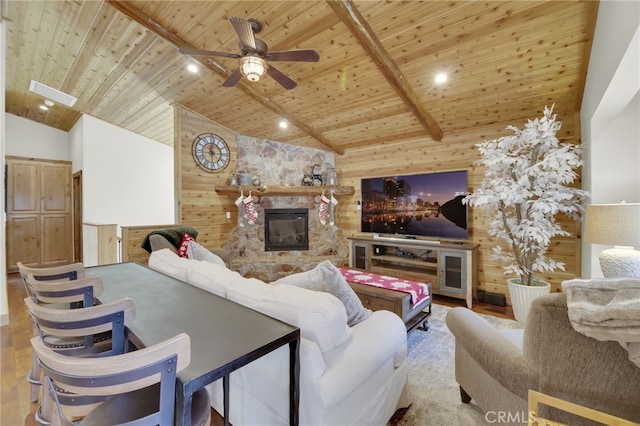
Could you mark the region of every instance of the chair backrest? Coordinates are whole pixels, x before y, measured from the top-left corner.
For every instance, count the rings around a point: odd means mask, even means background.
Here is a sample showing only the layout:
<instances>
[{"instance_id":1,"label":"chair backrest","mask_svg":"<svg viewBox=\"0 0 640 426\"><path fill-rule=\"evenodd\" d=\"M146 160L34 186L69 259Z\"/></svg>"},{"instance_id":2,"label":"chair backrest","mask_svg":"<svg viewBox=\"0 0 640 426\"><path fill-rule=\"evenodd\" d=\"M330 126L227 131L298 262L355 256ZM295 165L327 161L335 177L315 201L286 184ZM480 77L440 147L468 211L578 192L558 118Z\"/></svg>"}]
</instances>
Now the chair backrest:
<instances>
[{"instance_id":1,"label":"chair backrest","mask_svg":"<svg viewBox=\"0 0 640 426\"><path fill-rule=\"evenodd\" d=\"M31 273L37 281L69 280L74 280L86 277L83 263L76 263L52 267L46 267L42 268L25 266L22 262L17 262L17 266L24 283L27 295L31 295L30 289L26 283L26 279Z\"/></svg>"},{"instance_id":2,"label":"chair backrest","mask_svg":"<svg viewBox=\"0 0 640 426\"><path fill-rule=\"evenodd\" d=\"M120 395L148 387L159 383L159 410L147 417L139 424L162 425L173 425L174 421L176 374L188 366L190 362L190 338L184 332L172 338L152 346L124 354L105 358L81 358L59 354L48 348L38 337L32 338L31 343L42 367L46 378L51 384L51 393L56 403L60 417L71 424L70 420L65 417L59 398L72 393L76 398L89 397L99 397ZM103 403L108 404L109 398Z\"/></svg>"},{"instance_id":3,"label":"chair backrest","mask_svg":"<svg viewBox=\"0 0 640 426\"><path fill-rule=\"evenodd\" d=\"M38 303L52 304L61 303L69 304L78 303L82 303L82 306L87 307L94 305L94 298L103 293L103 285L100 277L96 276L86 277L70 281L42 281L38 280L30 273L24 281L29 289L28 294Z\"/></svg>"},{"instance_id":4,"label":"chair backrest","mask_svg":"<svg viewBox=\"0 0 640 426\"><path fill-rule=\"evenodd\" d=\"M640 422L640 399L630 395L640 395L640 368L629 360L629 353L618 342L597 340L576 331L569 320L566 293L554 293L536 298L531 306L524 332L523 353L527 363L538 372L538 391L636 422ZM542 415L566 424L580 424L584 419L543 406L540 411Z\"/></svg>"},{"instance_id":5,"label":"chair backrest","mask_svg":"<svg viewBox=\"0 0 640 426\"><path fill-rule=\"evenodd\" d=\"M135 308L133 300L129 298L122 298L109 303L78 309L56 309L35 303L32 298L28 297L24 300L33 323L41 339L46 342L47 337L50 341L52 336L61 339L63 344L59 345L61 351L68 355L81 351L83 355L106 356L121 354L126 351L127 336L125 327L135 319ZM95 340L95 335L110 331L109 339L104 344L92 351ZM84 341L83 345L64 346L65 338L82 337ZM110 343L111 349L107 350L104 346Z\"/></svg>"}]
</instances>

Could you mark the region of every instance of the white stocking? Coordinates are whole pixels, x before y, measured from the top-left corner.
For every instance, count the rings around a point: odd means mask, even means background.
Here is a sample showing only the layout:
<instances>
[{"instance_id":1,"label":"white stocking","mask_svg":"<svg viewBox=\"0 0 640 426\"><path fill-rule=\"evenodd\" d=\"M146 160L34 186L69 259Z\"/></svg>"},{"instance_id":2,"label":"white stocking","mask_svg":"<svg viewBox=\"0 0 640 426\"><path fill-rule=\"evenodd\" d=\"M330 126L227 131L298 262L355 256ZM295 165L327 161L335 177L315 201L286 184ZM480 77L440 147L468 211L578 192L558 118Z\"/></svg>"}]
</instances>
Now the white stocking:
<instances>
[{"instance_id":1,"label":"white stocking","mask_svg":"<svg viewBox=\"0 0 640 426\"><path fill-rule=\"evenodd\" d=\"M320 198L319 214L319 218L320 222L323 226L327 224L328 210L330 199L326 197L323 192Z\"/></svg>"}]
</instances>

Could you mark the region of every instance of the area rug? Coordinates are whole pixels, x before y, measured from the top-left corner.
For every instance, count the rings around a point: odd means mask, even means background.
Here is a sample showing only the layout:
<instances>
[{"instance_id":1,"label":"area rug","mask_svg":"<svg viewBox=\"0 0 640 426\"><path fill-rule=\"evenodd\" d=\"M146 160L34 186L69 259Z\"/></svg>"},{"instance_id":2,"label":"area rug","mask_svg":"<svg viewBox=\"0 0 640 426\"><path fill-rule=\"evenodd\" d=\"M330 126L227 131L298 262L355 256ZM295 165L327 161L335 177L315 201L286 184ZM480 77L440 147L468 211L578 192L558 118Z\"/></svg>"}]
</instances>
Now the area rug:
<instances>
[{"instance_id":1,"label":"area rug","mask_svg":"<svg viewBox=\"0 0 640 426\"><path fill-rule=\"evenodd\" d=\"M481 425L488 424L483 413L473 402L466 404L461 402L459 388L455 380L454 361L454 338L445 323L446 314L451 308L433 303L428 332L416 329L408 334L408 381L412 404L408 409L397 411L387 426L404 426ZM499 329L512 329L523 328L515 321L503 319L487 315L480 315Z\"/></svg>"}]
</instances>

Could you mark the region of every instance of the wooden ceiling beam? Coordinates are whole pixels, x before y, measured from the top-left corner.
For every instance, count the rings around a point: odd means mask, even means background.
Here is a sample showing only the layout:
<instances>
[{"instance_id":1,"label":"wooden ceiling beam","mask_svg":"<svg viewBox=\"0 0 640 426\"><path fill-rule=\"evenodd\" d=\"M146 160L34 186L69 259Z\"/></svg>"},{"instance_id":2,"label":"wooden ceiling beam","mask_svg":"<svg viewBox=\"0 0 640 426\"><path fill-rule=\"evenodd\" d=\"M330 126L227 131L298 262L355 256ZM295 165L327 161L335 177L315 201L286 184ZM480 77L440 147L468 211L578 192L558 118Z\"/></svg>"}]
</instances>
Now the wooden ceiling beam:
<instances>
[{"instance_id":1,"label":"wooden ceiling beam","mask_svg":"<svg viewBox=\"0 0 640 426\"><path fill-rule=\"evenodd\" d=\"M403 101L416 118L424 127L433 140L440 141L443 136L441 128L428 111L423 107L417 94L407 82L403 74L384 48L372 29L350 0L325 0L334 12L343 22L376 65L386 79L399 95Z\"/></svg>"},{"instance_id":2,"label":"wooden ceiling beam","mask_svg":"<svg viewBox=\"0 0 640 426\"><path fill-rule=\"evenodd\" d=\"M106 0L106 2L122 13L171 44L176 48L195 49L195 47L183 39L175 33L149 16L145 14L135 7L128 1ZM298 119L293 115L282 107L252 88L246 85L241 81L236 87L264 106L282 117L336 153L340 155L344 154L344 149L331 141L318 131L304 122ZM225 80L231 73L231 72L211 58L199 58L199 62L214 72Z\"/></svg>"}]
</instances>

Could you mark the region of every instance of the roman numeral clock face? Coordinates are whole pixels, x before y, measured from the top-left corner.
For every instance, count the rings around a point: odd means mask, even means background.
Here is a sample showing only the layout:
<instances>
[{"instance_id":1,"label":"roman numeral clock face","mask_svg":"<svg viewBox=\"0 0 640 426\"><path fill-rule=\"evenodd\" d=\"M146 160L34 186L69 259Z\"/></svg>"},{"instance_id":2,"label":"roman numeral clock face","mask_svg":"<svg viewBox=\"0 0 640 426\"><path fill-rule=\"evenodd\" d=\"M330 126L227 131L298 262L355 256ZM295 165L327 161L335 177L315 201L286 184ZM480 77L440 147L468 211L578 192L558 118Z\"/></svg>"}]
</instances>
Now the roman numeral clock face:
<instances>
[{"instance_id":1,"label":"roman numeral clock face","mask_svg":"<svg viewBox=\"0 0 640 426\"><path fill-rule=\"evenodd\" d=\"M192 147L192 155L197 165L207 172L220 172L229 164L230 158L230 154L228 146L222 138L214 134L208 133L200 135L194 139Z\"/></svg>"}]
</instances>

